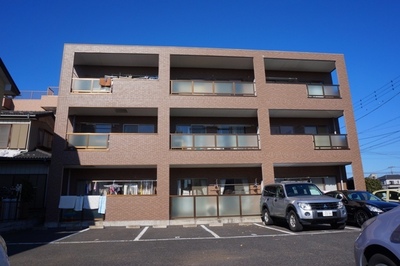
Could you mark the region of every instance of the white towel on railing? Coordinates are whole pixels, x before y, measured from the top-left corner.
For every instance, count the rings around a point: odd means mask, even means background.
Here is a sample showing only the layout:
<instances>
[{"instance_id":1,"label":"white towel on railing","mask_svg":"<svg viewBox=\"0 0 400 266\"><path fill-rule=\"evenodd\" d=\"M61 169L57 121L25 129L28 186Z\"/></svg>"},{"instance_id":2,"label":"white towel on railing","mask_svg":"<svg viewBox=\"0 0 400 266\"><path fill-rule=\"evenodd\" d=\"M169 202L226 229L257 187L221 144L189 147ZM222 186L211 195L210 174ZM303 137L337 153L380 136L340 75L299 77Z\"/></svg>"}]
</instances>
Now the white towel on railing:
<instances>
[{"instance_id":1,"label":"white towel on railing","mask_svg":"<svg viewBox=\"0 0 400 266\"><path fill-rule=\"evenodd\" d=\"M60 196L59 207L61 209L73 209L75 208L75 204L76 202L77 196Z\"/></svg>"},{"instance_id":2,"label":"white towel on railing","mask_svg":"<svg viewBox=\"0 0 400 266\"><path fill-rule=\"evenodd\" d=\"M98 213L101 214L105 214L106 208L106 200L107 196L100 196L99 201L99 206Z\"/></svg>"},{"instance_id":3,"label":"white towel on railing","mask_svg":"<svg viewBox=\"0 0 400 266\"><path fill-rule=\"evenodd\" d=\"M85 209L98 209L99 207L99 200L100 196L98 195L90 195L88 196L84 196L83 207Z\"/></svg>"}]
</instances>

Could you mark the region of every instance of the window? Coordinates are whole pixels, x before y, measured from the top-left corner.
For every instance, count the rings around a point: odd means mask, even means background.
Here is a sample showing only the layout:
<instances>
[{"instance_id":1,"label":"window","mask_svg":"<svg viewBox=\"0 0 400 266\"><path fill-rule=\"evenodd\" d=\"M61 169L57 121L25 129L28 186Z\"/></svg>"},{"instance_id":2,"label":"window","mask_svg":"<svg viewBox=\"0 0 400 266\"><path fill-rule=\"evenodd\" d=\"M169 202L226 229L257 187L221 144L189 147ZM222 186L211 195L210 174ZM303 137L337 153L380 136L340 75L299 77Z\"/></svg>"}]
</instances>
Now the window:
<instances>
[{"instance_id":1,"label":"window","mask_svg":"<svg viewBox=\"0 0 400 266\"><path fill-rule=\"evenodd\" d=\"M271 126L271 134L284 134L282 135L290 134L294 134L294 127L292 126L284 126L280 125L282 126Z\"/></svg>"},{"instance_id":2,"label":"window","mask_svg":"<svg viewBox=\"0 0 400 266\"><path fill-rule=\"evenodd\" d=\"M8 145L11 128L11 124L2 124L4 125L0 125L0 148L4 149L8 148Z\"/></svg>"},{"instance_id":3,"label":"window","mask_svg":"<svg viewBox=\"0 0 400 266\"><path fill-rule=\"evenodd\" d=\"M14 149L22 149L22 150L26 149L29 129L29 124L27 123L25 124L1 124L0 127L0 148L7 149L7 148Z\"/></svg>"},{"instance_id":4,"label":"window","mask_svg":"<svg viewBox=\"0 0 400 266\"><path fill-rule=\"evenodd\" d=\"M236 194L248 194L250 193L248 180L249 179L246 178L242 179L221 179L219 185L221 189L221 194L223 195Z\"/></svg>"},{"instance_id":5,"label":"window","mask_svg":"<svg viewBox=\"0 0 400 266\"><path fill-rule=\"evenodd\" d=\"M209 125L193 124L191 125L177 125L176 128L176 133L197 134L202 134L206 133L215 134L245 134L247 129L251 128L250 129L250 131L255 128L255 126L247 125Z\"/></svg>"},{"instance_id":6,"label":"window","mask_svg":"<svg viewBox=\"0 0 400 266\"><path fill-rule=\"evenodd\" d=\"M207 189L207 179L179 179L178 182L178 188L177 195L206 195L208 194Z\"/></svg>"},{"instance_id":7,"label":"window","mask_svg":"<svg viewBox=\"0 0 400 266\"><path fill-rule=\"evenodd\" d=\"M111 131L112 125L107 123L82 123L81 126L81 132L84 133L111 133Z\"/></svg>"},{"instance_id":8,"label":"window","mask_svg":"<svg viewBox=\"0 0 400 266\"><path fill-rule=\"evenodd\" d=\"M153 133L155 132L155 128L154 125L150 124L124 124L123 127L123 132L126 133Z\"/></svg>"}]
</instances>

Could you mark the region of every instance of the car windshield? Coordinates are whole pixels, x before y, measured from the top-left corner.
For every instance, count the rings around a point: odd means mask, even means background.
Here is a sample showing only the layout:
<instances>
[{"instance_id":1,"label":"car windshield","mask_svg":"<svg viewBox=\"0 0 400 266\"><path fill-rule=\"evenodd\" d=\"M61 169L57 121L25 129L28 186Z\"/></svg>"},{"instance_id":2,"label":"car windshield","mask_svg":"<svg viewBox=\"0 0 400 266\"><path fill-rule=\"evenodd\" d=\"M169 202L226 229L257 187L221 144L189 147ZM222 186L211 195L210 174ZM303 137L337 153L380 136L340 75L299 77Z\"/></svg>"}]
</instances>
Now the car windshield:
<instances>
[{"instance_id":1,"label":"car windshield","mask_svg":"<svg viewBox=\"0 0 400 266\"><path fill-rule=\"evenodd\" d=\"M316 185L309 183L311 184L288 184L284 187L286 187L286 192L288 197L295 196L303 196L318 195L322 195L322 193Z\"/></svg>"},{"instance_id":2,"label":"car windshield","mask_svg":"<svg viewBox=\"0 0 400 266\"><path fill-rule=\"evenodd\" d=\"M351 192L347 195L349 199L354 200L367 200L378 201L382 201L380 198L374 195L373 194L366 191L358 191L354 192Z\"/></svg>"}]
</instances>

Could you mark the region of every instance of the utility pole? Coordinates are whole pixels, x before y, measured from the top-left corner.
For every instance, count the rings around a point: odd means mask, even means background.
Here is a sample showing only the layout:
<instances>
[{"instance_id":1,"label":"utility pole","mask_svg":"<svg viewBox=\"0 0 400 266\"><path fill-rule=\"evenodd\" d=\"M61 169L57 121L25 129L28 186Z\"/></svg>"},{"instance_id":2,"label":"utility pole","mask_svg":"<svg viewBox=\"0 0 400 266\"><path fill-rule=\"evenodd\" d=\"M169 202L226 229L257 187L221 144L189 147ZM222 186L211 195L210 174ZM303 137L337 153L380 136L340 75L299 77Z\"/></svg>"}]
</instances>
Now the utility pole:
<instances>
[{"instance_id":1,"label":"utility pole","mask_svg":"<svg viewBox=\"0 0 400 266\"><path fill-rule=\"evenodd\" d=\"M389 166L388 168L390 169L391 173L392 176L393 174L393 168L396 168L393 166Z\"/></svg>"}]
</instances>

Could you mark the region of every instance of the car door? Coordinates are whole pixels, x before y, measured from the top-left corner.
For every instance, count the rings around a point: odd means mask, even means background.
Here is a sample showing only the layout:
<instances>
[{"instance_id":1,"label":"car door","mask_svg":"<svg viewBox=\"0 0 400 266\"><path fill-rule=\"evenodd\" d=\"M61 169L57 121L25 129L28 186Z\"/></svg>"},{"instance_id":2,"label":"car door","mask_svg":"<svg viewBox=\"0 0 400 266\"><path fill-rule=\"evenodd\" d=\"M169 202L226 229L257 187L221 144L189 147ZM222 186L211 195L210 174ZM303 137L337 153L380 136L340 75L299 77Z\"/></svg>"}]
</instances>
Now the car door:
<instances>
[{"instance_id":1,"label":"car door","mask_svg":"<svg viewBox=\"0 0 400 266\"><path fill-rule=\"evenodd\" d=\"M285 217L286 208L285 207L285 197L282 185L277 185L276 188L274 198L272 199L272 203L271 203L274 215L275 216L281 217Z\"/></svg>"}]
</instances>

